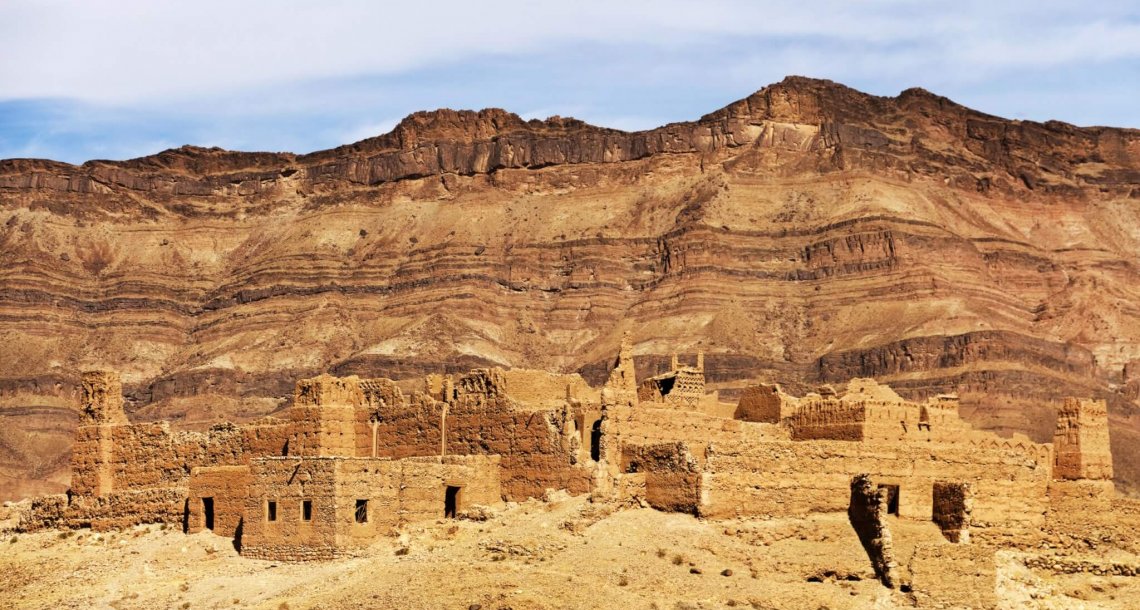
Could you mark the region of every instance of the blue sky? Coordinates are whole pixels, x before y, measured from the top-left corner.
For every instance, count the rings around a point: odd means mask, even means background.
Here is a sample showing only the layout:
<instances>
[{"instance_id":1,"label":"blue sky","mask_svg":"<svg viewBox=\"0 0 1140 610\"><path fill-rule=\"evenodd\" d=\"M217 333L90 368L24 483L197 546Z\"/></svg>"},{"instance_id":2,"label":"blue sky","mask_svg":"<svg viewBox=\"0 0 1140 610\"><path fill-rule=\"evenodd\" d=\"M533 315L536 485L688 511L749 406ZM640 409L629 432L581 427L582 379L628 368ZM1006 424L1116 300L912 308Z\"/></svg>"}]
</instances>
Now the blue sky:
<instances>
[{"instance_id":1,"label":"blue sky","mask_svg":"<svg viewBox=\"0 0 1140 610\"><path fill-rule=\"evenodd\" d=\"M1140 127L1140 2L964 1L949 3L904 0L739 2L727 0L679 1L471 2L391 3L338 0L311 1L0 0L0 158L41 157L73 162L136 157L187 144L243 150L310 152L384 133L408 113L421 109L502 107L532 119L561 114L620 129L639 129L700 117L789 74L829 78L877 95L892 95L918 85L980 110L1012 118Z\"/></svg>"}]
</instances>

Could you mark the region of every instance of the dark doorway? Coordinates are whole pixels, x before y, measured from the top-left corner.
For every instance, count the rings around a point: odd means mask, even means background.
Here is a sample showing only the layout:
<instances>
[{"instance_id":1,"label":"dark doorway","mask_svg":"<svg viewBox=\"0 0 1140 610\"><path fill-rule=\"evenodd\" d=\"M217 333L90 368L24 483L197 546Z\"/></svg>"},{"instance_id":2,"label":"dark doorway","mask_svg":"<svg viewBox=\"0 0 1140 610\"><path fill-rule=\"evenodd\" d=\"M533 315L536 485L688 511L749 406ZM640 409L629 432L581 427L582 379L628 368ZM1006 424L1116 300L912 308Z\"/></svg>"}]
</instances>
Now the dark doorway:
<instances>
[{"instance_id":1,"label":"dark doorway","mask_svg":"<svg viewBox=\"0 0 1140 610\"><path fill-rule=\"evenodd\" d=\"M276 501L267 501L267 521L274 522L277 520L277 505Z\"/></svg>"},{"instance_id":2,"label":"dark doorway","mask_svg":"<svg viewBox=\"0 0 1140 610\"><path fill-rule=\"evenodd\" d=\"M357 499L355 506L355 522L361 524L366 523L368 519L368 500L364 499Z\"/></svg>"},{"instance_id":3,"label":"dark doorway","mask_svg":"<svg viewBox=\"0 0 1140 610\"><path fill-rule=\"evenodd\" d=\"M899 512L899 485L880 485L878 489L886 491L887 499L887 513L898 516Z\"/></svg>"},{"instance_id":4,"label":"dark doorway","mask_svg":"<svg viewBox=\"0 0 1140 610\"><path fill-rule=\"evenodd\" d=\"M312 521L312 500L302 500L302 521Z\"/></svg>"},{"instance_id":5,"label":"dark doorway","mask_svg":"<svg viewBox=\"0 0 1140 610\"><path fill-rule=\"evenodd\" d=\"M595 421L591 429L590 438L590 455L592 460L596 462L600 462L601 453L601 449L600 445L602 436L601 421L600 419Z\"/></svg>"},{"instance_id":6,"label":"dark doorway","mask_svg":"<svg viewBox=\"0 0 1140 610\"><path fill-rule=\"evenodd\" d=\"M445 517L450 518L456 518L459 500L459 495L461 491L461 487L455 486L447 486L445 493Z\"/></svg>"},{"instance_id":7,"label":"dark doorway","mask_svg":"<svg viewBox=\"0 0 1140 610\"><path fill-rule=\"evenodd\" d=\"M214 499L211 497L202 497L202 507L204 519L204 527L209 530L214 531Z\"/></svg>"}]
</instances>

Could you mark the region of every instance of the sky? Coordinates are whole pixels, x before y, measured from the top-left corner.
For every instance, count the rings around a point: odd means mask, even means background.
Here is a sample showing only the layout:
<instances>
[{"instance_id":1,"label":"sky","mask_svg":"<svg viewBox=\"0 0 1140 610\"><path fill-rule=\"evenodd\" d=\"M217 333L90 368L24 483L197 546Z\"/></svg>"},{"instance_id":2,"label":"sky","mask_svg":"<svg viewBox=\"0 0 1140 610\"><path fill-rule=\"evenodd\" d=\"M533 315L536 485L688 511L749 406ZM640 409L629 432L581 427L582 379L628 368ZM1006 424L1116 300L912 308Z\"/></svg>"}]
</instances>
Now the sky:
<instances>
[{"instance_id":1,"label":"sky","mask_svg":"<svg viewBox=\"0 0 1140 610\"><path fill-rule=\"evenodd\" d=\"M139 157L186 144L244 150L311 152L385 133L410 112L428 109L502 107L529 119L570 115L598 125L633 131L696 118L792 74L831 79L875 95L894 95L910 87L922 87L976 109L1008 118L1140 128L1140 2L862 0L831 1L637 0L379 2L354 0L0 0L0 158L35 157L72 162Z\"/></svg>"}]
</instances>

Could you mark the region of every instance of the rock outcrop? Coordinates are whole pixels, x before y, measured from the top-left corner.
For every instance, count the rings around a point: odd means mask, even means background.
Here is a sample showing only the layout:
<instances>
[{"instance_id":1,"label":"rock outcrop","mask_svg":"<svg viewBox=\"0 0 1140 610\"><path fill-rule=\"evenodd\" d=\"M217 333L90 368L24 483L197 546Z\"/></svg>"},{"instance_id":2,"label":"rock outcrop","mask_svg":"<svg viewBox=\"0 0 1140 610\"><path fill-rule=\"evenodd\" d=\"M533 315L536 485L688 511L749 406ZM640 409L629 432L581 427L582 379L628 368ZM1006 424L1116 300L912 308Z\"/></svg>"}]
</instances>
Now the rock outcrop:
<instances>
[{"instance_id":1,"label":"rock outcrop","mask_svg":"<svg viewBox=\"0 0 1140 610\"><path fill-rule=\"evenodd\" d=\"M409 116L389 134L313 154L247 153L188 147L123 162L93 161L77 166L42 160L0 160L0 453L0 498L64 490L80 380L68 371L104 367L120 369L131 418L171 419L188 428L257 417L290 405L293 379L323 373L400 378L496 365L577 371L597 386L605 382L621 337L628 331L638 368L648 375L664 370L675 345L706 352L710 384L730 399L758 376L798 393L854 377L878 377L914 400L955 391L973 424L1048 442L1054 429L1056 398L1076 394L1105 400L1113 422L1112 453L1118 485L1132 490L1140 480L1140 424L1135 360L1140 360L1140 131L1006 120L970 110L921 89L876 98L831 82L792 77L695 121L630 134L562 118L528 122L503 110L424 112Z\"/></svg>"}]
</instances>

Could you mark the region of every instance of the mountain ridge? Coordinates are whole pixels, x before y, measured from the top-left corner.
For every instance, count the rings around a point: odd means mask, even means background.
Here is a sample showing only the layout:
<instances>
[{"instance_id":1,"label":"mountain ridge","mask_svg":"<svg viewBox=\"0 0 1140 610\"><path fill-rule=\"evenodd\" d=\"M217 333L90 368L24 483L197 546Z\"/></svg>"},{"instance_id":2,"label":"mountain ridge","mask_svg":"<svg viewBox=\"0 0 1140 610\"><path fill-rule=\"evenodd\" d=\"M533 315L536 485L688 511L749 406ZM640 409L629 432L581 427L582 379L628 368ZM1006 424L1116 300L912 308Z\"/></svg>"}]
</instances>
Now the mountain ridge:
<instances>
[{"instance_id":1,"label":"mountain ridge","mask_svg":"<svg viewBox=\"0 0 1140 610\"><path fill-rule=\"evenodd\" d=\"M414 112L386 135L303 155L184 147L125 162L91 161L79 166L39 160L0 160L0 338L7 346L0 367L0 497L16 497L65 487L78 370L102 366L122 370L132 418L172 418L177 426L204 427L220 419L248 419L285 407L295 379L324 372L409 379L430 372L496 365L575 371L598 383L624 331L631 331L642 375L660 371L671 352L705 351L710 380L729 400L753 379L775 380L799 391L857 376L875 376L911 398L958 391L966 417L977 426L1049 440L1053 401L1069 394L1109 399L1120 487L1133 491L1140 473L1140 312L1140 131L1002 120L917 89L879 98L828 81L791 77L695 120L630 133L557 117L527 121L503 110Z\"/></svg>"}]
</instances>

